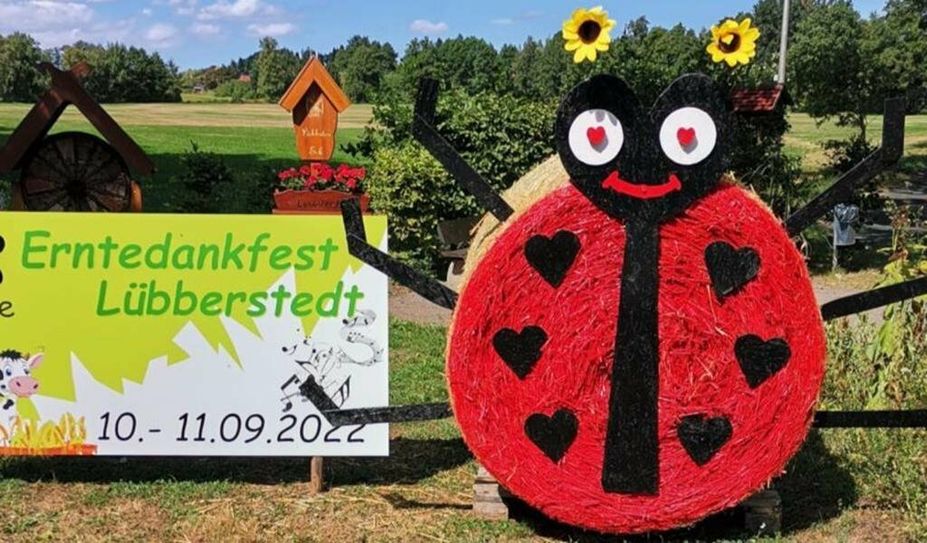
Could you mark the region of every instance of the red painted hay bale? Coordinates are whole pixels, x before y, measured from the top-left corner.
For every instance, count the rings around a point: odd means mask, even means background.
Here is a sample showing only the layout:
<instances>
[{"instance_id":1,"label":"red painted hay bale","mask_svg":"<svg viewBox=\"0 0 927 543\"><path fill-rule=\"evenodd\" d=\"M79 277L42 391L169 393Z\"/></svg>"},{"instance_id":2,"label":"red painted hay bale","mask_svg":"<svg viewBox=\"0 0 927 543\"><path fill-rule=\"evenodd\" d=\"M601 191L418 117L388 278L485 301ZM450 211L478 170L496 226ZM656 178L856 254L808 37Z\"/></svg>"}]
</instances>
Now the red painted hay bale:
<instances>
[{"instance_id":1,"label":"red painted hay bale","mask_svg":"<svg viewBox=\"0 0 927 543\"><path fill-rule=\"evenodd\" d=\"M479 261L461 295L449 339L447 372L454 410L466 441L480 462L510 491L555 520L603 532L634 533L665 530L683 526L742 501L778 475L806 438L823 376L825 353L823 326L804 262L778 221L756 198L736 187L725 185L661 228L659 305L660 355L659 408L660 485L656 497L604 493L601 480L624 242L624 226L602 213L572 187L560 188L511 221ZM757 278L739 293L720 303L712 291L704 259L704 249L716 240L757 250L762 264ZM563 228L578 234L582 247L563 284L555 290L527 264L523 251L528 238L539 233L549 237ZM750 389L734 355L735 340L747 334L786 339L793 353L785 368L757 388ZM681 417L700 413L728 416L734 429L730 439L706 465L699 467L682 448L675 429ZM493 336L503 327L518 330L534 325L542 327L549 337L540 360L524 381L518 378L493 349ZM547 457L525 435L526 418L536 413L550 415L563 407L572 410L579 420L577 437L558 464Z\"/></svg>"}]
</instances>

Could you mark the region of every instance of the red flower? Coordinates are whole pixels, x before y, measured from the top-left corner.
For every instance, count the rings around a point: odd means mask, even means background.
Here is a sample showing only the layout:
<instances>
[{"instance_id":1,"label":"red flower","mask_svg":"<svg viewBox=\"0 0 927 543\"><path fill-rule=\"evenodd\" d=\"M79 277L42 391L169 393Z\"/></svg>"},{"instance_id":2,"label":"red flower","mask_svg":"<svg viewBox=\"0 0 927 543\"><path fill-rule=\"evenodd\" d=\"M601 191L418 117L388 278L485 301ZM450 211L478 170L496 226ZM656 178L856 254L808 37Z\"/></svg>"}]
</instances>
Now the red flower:
<instances>
[{"instance_id":1,"label":"red flower","mask_svg":"<svg viewBox=\"0 0 927 543\"><path fill-rule=\"evenodd\" d=\"M299 170L300 175L304 177L308 177L311 176L312 170L312 168L308 165L303 165Z\"/></svg>"},{"instance_id":2,"label":"red flower","mask_svg":"<svg viewBox=\"0 0 927 543\"><path fill-rule=\"evenodd\" d=\"M326 180L326 181L330 181L332 179L334 172L333 168L329 165L324 163L320 165L320 176Z\"/></svg>"},{"instance_id":3,"label":"red flower","mask_svg":"<svg viewBox=\"0 0 927 543\"><path fill-rule=\"evenodd\" d=\"M282 181L290 179L299 175L295 168L290 168L280 172L277 177Z\"/></svg>"}]
</instances>

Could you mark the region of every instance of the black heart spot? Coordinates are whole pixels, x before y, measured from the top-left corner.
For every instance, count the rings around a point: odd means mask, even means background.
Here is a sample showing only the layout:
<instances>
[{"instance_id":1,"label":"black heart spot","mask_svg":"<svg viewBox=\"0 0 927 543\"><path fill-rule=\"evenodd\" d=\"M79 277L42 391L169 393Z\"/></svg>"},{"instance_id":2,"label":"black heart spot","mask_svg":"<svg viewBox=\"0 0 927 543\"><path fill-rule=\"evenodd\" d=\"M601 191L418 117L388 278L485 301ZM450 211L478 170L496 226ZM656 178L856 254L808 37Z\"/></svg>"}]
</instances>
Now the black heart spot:
<instances>
[{"instance_id":1,"label":"black heart spot","mask_svg":"<svg viewBox=\"0 0 927 543\"><path fill-rule=\"evenodd\" d=\"M547 342L548 336L541 327L531 326L525 328L520 334L510 329L503 329L496 333L493 339L493 345L496 351L502 359L521 380L525 379L529 375L540 358L543 345Z\"/></svg>"},{"instance_id":2,"label":"black heart spot","mask_svg":"<svg viewBox=\"0 0 927 543\"><path fill-rule=\"evenodd\" d=\"M791 355L790 347L786 341L778 338L764 341L759 337L754 335L748 335L738 339L735 344L735 354L741 369L744 374L751 389L755 389L777 373L786 365Z\"/></svg>"},{"instance_id":3,"label":"black heart spot","mask_svg":"<svg viewBox=\"0 0 927 543\"><path fill-rule=\"evenodd\" d=\"M535 414L529 417L525 424L525 432L528 438L549 458L556 463L561 460L575 439L578 428L578 420L572 412L566 409L560 409L551 417L541 414Z\"/></svg>"},{"instance_id":4,"label":"black heart spot","mask_svg":"<svg viewBox=\"0 0 927 543\"><path fill-rule=\"evenodd\" d=\"M722 299L735 293L757 276L760 265L759 254L753 248L744 248L737 250L727 242L716 242L708 246L705 252L705 262L717 298Z\"/></svg>"},{"instance_id":5,"label":"black heart spot","mask_svg":"<svg viewBox=\"0 0 927 543\"><path fill-rule=\"evenodd\" d=\"M731 437L733 429L729 420L725 417L708 417L705 413L683 417L677 426L677 435L686 451L695 463L700 466L706 465Z\"/></svg>"},{"instance_id":6,"label":"black heart spot","mask_svg":"<svg viewBox=\"0 0 927 543\"><path fill-rule=\"evenodd\" d=\"M567 231L559 231L551 238L541 235L534 236L527 243L525 247L526 258L531 266L550 284L556 288L561 285L567 273L574 262L581 246L579 239L575 234Z\"/></svg>"}]
</instances>

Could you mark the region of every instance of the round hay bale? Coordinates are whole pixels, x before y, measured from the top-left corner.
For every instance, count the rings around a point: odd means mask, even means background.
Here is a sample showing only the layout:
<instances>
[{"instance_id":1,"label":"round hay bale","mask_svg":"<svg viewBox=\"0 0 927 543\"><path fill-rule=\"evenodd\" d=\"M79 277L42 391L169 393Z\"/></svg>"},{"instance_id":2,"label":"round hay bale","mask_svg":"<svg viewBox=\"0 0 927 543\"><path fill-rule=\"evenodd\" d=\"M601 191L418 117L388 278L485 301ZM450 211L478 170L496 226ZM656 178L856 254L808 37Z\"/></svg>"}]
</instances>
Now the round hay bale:
<instances>
[{"instance_id":1,"label":"round hay bale","mask_svg":"<svg viewBox=\"0 0 927 543\"><path fill-rule=\"evenodd\" d=\"M517 215L529 208L535 203L551 192L568 184L569 177L560 160L559 156L555 154L536 167L520 179L503 193L503 197L514 210ZM463 283L465 283L470 271L475 268L482 256L502 230L501 225L497 219L490 214L486 214L475 228L465 263Z\"/></svg>"},{"instance_id":2,"label":"round hay bale","mask_svg":"<svg viewBox=\"0 0 927 543\"><path fill-rule=\"evenodd\" d=\"M635 476L608 452L616 450L607 438L613 417L612 397L622 384L612 373L618 349L631 350L654 338L640 337L615 345L626 236L625 228L570 186L531 194L521 182L509 200L521 211L501 228L488 227L473 257L449 333L446 370L452 405L465 442L482 466L516 496L552 519L599 532L623 534L660 531L682 527L740 502L778 475L802 444L809 429L824 373L825 345L823 325L804 261L778 220L754 195L726 183L661 228L658 309L658 396L655 401L658 489L653 493L606 488L606 475ZM748 251L759 264L734 297L718 293L718 284L706 260L706 249L720 244L730 250L725 270L737 271ZM571 263L552 271L526 256L526 248L538 239L552 245L563 232L577 240ZM649 426L655 421L628 420L627 427ZM537 199L528 212L522 205Z\"/></svg>"}]
</instances>

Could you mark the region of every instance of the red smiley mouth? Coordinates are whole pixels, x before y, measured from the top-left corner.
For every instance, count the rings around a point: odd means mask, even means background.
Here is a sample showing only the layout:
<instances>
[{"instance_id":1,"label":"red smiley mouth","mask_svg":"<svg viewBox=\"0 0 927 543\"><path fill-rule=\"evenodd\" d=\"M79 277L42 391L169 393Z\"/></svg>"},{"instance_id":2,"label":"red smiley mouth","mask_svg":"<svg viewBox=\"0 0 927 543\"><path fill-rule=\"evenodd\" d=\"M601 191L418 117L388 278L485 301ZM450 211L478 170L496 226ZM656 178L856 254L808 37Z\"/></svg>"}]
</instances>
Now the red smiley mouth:
<instances>
[{"instance_id":1,"label":"red smiley mouth","mask_svg":"<svg viewBox=\"0 0 927 543\"><path fill-rule=\"evenodd\" d=\"M615 171L607 177L603 183L603 187L628 196L645 200L661 198L671 193L682 189L682 182L675 173L671 173L666 182L658 185L648 185L632 183L622 179L619 172Z\"/></svg>"}]
</instances>

